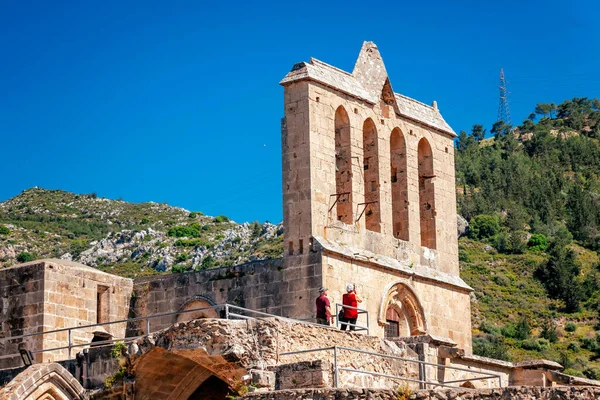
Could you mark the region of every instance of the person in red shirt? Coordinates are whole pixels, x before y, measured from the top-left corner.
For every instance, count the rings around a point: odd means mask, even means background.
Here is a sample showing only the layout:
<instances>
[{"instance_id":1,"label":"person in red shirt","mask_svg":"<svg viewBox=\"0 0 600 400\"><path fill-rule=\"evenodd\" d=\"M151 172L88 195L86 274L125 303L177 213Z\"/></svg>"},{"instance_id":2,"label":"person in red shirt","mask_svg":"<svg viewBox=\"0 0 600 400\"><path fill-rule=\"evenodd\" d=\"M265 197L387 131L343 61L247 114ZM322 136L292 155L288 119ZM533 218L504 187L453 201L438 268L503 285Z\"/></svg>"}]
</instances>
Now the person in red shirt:
<instances>
[{"instance_id":1,"label":"person in red shirt","mask_svg":"<svg viewBox=\"0 0 600 400\"><path fill-rule=\"evenodd\" d=\"M358 310L344 307L343 319L340 318L340 322L347 322L345 323L341 323L341 330L345 330L348 325L350 331L354 331L356 323L358 316ZM343 300L342 302L344 306L356 307L363 301L356 293L355 288L353 284L348 284L346 290L347 288L347 293L343 295Z\"/></svg>"},{"instance_id":2,"label":"person in red shirt","mask_svg":"<svg viewBox=\"0 0 600 400\"><path fill-rule=\"evenodd\" d=\"M320 295L316 300L316 311L317 323L329 326L331 319L331 313L330 302L327 296L327 288L321 287L319 290Z\"/></svg>"}]
</instances>

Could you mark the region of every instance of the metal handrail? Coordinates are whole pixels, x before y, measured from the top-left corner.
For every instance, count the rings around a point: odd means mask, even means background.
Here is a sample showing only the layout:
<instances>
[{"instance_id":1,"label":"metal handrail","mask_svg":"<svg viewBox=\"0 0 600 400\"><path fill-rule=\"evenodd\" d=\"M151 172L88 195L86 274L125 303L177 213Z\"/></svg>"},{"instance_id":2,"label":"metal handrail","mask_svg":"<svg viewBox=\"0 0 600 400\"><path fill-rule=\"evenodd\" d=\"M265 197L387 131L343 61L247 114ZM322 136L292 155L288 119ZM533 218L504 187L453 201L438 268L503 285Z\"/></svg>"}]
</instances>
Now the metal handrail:
<instances>
[{"instance_id":1,"label":"metal handrail","mask_svg":"<svg viewBox=\"0 0 600 400\"><path fill-rule=\"evenodd\" d=\"M277 318L293 322L296 322L328 329L336 329L336 327L329 326L307 321L293 319L263 312L249 309L225 303L211 306L171 312L155 314L153 315L93 324L84 325L28 334L0 338L0 344L14 340L38 336L49 335L62 332L68 332L68 345L46 349L32 350L32 353L41 353L69 349L68 356L71 359L71 350L74 348L93 346L104 344L113 344L117 342L129 342L133 340L149 336L151 332L152 334L150 320L173 315L178 315L200 311L211 310L224 311L224 319L238 318L245 319L257 319L257 318L233 312L231 310L254 314L269 318ZM79 344L73 344L73 331L110 325L134 322L145 321L145 333L142 335L119 338L114 338L102 341ZM11 354L0 356L0 359L20 356L19 352Z\"/></svg>"},{"instance_id":2,"label":"metal handrail","mask_svg":"<svg viewBox=\"0 0 600 400\"><path fill-rule=\"evenodd\" d=\"M478 371L474 371L469 369L439 364L397 356L379 353L343 346L334 346L332 347L319 348L279 353L280 356L292 355L333 350L334 354L334 386L338 388L338 380L339 371L346 371L365 374L418 383L428 386L438 386L464 389L457 386L448 385L448 383L457 383L475 380L492 379L498 379L498 387L502 387L502 377L497 374L491 374ZM481 377L463 379L446 382L430 382L425 379L421 379L417 380L410 378L350 368L338 367L338 350L344 350L352 352L377 356L392 359L416 363L419 365L420 375L424 377L423 370L425 365L450 369L482 375Z\"/></svg>"},{"instance_id":3,"label":"metal handrail","mask_svg":"<svg viewBox=\"0 0 600 400\"><path fill-rule=\"evenodd\" d=\"M340 311L340 306L343 310L345 308L357 310L359 315L367 313L366 326L361 326L356 324L352 324L348 322L342 322L336 317L336 327L340 329L340 323L351 327L355 327L354 332L361 331L367 331L367 335L369 335L369 323L368 312L367 310L338 303L336 303L336 316L338 316Z\"/></svg>"}]
</instances>

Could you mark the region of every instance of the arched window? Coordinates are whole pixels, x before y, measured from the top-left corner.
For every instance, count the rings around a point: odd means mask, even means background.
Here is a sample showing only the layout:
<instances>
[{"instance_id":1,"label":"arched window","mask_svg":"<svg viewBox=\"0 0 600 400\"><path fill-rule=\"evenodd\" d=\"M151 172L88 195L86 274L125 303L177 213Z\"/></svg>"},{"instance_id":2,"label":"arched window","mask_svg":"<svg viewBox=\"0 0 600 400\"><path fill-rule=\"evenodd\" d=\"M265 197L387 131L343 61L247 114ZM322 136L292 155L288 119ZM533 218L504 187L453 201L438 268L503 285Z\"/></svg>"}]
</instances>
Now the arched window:
<instances>
[{"instance_id":1,"label":"arched window","mask_svg":"<svg viewBox=\"0 0 600 400\"><path fill-rule=\"evenodd\" d=\"M390 142L391 183L392 193L393 233L394 237L405 241L409 241L409 219L408 196L407 164L405 139L399 128L394 128L391 133Z\"/></svg>"},{"instance_id":2,"label":"arched window","mask_svg":"<svg viewBox=\"0 0 600 400\"><path fill-rule=\"evenodd\" d=\"M366 225L366 229L380 233L380 203L379 205L380 195L378 149L378 142L377 131L373 120L369 118L363 123L363 155L364 177L364 191L365 199L363 204Z\"/></svg>"},{"instance_id":3,"label":"arched window","mask_svg":"<svg viewBox=\"0 0 600 400\"><path fill-rule=\"evenodd\" d=\"M419 141L418 148L418 166L419 188L419 204L420 216L421 246L436 250L435 197L434 185L433 180L434 176L432 149L427 140L424 138Z\"/></svg>"},{"instance_id":4,"label":"arched window","mask_svg":"<svg viewBox=\"0 0 600 400\"><path fill-rule=\"evenodd\" d=\"M337 201L336 205L337 217L338 220L347 224L353 224L352 205L352 164L351 151L350 128L349 118L347 113L341 105L336 111L335 116L335 143L336 165L336 194L335 198Z\"/></svg>"}]
</instances>

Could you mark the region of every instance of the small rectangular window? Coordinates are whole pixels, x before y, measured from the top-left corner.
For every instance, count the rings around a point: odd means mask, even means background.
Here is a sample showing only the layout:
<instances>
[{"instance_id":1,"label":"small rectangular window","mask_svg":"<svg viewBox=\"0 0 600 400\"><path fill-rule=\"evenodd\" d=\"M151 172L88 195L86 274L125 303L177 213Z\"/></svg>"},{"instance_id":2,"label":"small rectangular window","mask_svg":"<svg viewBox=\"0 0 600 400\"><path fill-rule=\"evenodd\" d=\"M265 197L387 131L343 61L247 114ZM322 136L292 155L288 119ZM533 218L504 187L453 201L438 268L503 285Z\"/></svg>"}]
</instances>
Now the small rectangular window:
<instances>
[{"instance_id":1,"label":"small rectangular window","mask_svg":"<svg viewBox=\"0 0 600 400\"><path fill-rule=\"evenodd\" d=\"M370 184L370 190L371 192L375 192L377 190L377 186L378 186L376 181L371 181Z\"/></svg>"},{"instance_id":2,"label":"small rectangular window","mask_svg":"<svg viewBox=\"0 0 600 400\"><path fill-rule=\"evenodd\" d=\"M294 248L293 241L289 241L288 246L288 253L289 255L293 255L294 253Z\"/></svg>"},{"instance_id":3,"label":"small rectangular window","mask_svg":"<svg viewBox=\"0 0 600 400\"><path fill-rule=\"evenodd\" d=\"M385 327L384 336L384 337L389 338L398 337L399 335L399 322L397 321L387 320L385 321L389 324Z\"/></svg>"},{"instance_id":4,"label":"small rectangular window","mask_svg":"<svg viewBox=\"0 0 600 400\"><path fill-rule=\"evenodd\" d=\"M302 254L303 252L303 239L299 239L299 253Z\"/></svg>"}]
</instances>

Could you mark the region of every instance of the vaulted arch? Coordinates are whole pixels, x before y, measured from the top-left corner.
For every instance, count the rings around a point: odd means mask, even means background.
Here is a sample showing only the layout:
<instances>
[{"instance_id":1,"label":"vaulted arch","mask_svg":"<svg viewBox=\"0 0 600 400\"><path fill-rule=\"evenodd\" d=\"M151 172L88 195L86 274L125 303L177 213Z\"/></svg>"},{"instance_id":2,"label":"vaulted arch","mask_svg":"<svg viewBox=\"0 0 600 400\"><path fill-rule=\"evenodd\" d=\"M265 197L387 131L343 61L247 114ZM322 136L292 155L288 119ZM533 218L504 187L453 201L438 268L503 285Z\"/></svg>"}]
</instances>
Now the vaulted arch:
<instances>
[{"instance_id":1,"label":"vaulted arch","mask_svg":"<svg viewBox=\"0 0 600 400\"><path fill-rule=\"evenodd\" d=\"M86 398L85 391L78 381L62 366L56 363L44 363L42 364L33 364L19 374L11 381L7 385L0 389L0 399L27 400L82 400Z\"/></svg>"},{"instance_id":2,"label":"vaulted arch","mask_svg":"<svg viewBox=\"0 0 600 400\"><path fill-rule=\"evenodd\" d=\"M419 204L420 218L421 246L436 250L436 220L435 197L433 157L431 146L424 137L418 142L418 166L419 188Z\"/></svg>"},{"instance_id":3,"label":"vaulted arch","mask_svg":"<svg viewBox=\"0 0 600 400\"><path fill-rule=\"evenodd\" d=\"M389 324L388 319L390 309L399 316L401 320L405 320L408 326L408 331L410 335L419 335L427 333L427 322L425 316L424 310L418 297L412 288L408 284L403 281L397 281L390 284L384 289L379 311L378 320L380 325L385 326Z\"/></svg>"},{"instance_id":4,"label":"vaulted arch","mask_svg":"<svg viewBox=\"0 0 600 400\"><path fill-rule=\"evenodd\" d=\"M399 128L394 128L391 133L390 140L390 149L392 208L392 212L393 234L395 238L406 241L409 241L409 218L408 195L407 163L405 138Z\"/></svg>"},{"instance_id":5,"label":"vaulted arch","mask_svg":"<svg viewBox=\"0 0 600 400\"><path fill-rule=\"evenodd\" d=\"M379 164L378 141L377 131L373 119L369 118L363 123L363 152L364 184L364 211L366 229L371 231L380 232L381 228L380 203Z\"/></svg>"},{"instance_id":6,"label":"vaulted arch","mask_svg":"<svg viewBox=\"0 0 600 400\"><path fill-rule=\"evenodd\" d=\"M176 317L176 322L185 322L201 318L217 318L219 317L216 309L214 308L207 308L216 305L213 300L205 296L198 295L187 301L180 307L179 312ZM208 309L203 310L184 312L190 310L201 309L202 308L206 308Z\"/></svg>"},{"instance_id":7,"label":"vaulted arch","mask_svg":"<svg viewBox=\"0 0 600 400\"><path fill-rule=\"evenodd\" d=\"M337 220L349 224L353 224L352 203L352 165L351 144L350 123L348 115L344 107L339 106L335 113L335 135L336 179L336 204Z\"/></svg>"}]
</instances>

